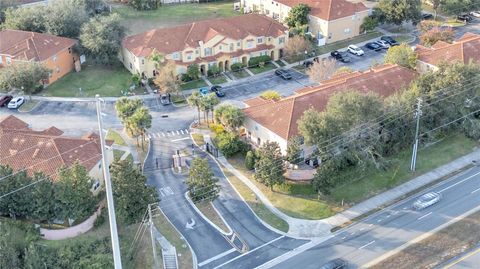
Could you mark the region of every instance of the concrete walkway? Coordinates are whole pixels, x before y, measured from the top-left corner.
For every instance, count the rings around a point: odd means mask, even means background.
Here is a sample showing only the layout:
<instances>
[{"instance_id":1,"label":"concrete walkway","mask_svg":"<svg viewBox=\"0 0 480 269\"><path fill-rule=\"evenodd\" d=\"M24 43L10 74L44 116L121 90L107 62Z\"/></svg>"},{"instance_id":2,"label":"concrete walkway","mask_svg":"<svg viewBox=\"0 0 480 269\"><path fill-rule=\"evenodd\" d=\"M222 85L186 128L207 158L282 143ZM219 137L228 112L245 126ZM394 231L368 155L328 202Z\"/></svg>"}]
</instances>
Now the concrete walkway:
<instances>
[{"instance_id":1,"label":"concrete walkway","mask_svg":"<svg viewBox=\"0 0 480 269\"><path fill-rule=\"evenodd\" d=\"M126 142L127 146L118 146L123 148L120 149L123 150L132 154L134 164L135 163L140 162L140 159L136 148L134 139L131 138L126 135L123 131L124 130L116 130L116 131L122 138L125 142ZM124 157L123 155L122 158Z\"/></svg>"}]
</instances>

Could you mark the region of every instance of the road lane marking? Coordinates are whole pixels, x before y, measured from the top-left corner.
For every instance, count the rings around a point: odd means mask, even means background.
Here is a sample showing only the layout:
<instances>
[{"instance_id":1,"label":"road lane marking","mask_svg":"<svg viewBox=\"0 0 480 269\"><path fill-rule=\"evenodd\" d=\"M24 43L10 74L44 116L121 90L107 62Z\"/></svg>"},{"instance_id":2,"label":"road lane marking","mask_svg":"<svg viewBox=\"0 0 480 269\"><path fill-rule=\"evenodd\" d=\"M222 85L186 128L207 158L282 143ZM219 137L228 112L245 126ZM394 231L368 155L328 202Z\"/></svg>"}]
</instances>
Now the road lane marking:
<instances>
[{"instance_id":1,"label":"road lane marking","mask_svg":"<svg viewBox=\"0 0 480 269\"><path fill-rule=\"evenodd\" d=\"M471 192L471 194L476 193L474 192L480 191L480 188L477 189Z\"/></svg>"},{"instance_id":2,"label":"road lane marking","mask_svg":"<svg viewBox=\"0 0 480 269\"><path fill-rule=\"evenodd\" d=\"M391 215L387 215L386 218L392 217L391 216Z\"/></svg>"},{"instance_id":3,"label":"road lane marking","mask_svg":"<svg viewBox=\"0 0 480 269\"><path fill-rule=\"evenodd\" d=\"M185 137L183 138L182 138L171 140L171 142L175 142L179 141L186 140L190 139L190 137Z\"/></svg>"},{"instance_id":4,"label":"road lane marking","mask_svg":"<svg viewBox=\"0 0 480 269\"><path fill-rule=\"evenodd\" d=\"M147 134L148 139L151 139L151 135L149 134Z\"/></svg>"},{"instance_id":5,"label":"road lane marking","mask_svg":"<svg viewBox=\"0 0 480 269\"><path fill-rule=\"evenodd\" d=\"M452 263L449 264L442 268L443 269L447 269L451 267L468 258L478 253L479 251L480 253L480 247L479 249L475 249L477 250L471 252L457 260L452 262Z\"/></svg>"},{"instance_id":6,"label":"road lane marking","mask_svg":"<svg viewBox=\"0 0 480 269\"><path fill-rule=\"evenodd\" d=\"M359 249L362 249L374 243L375 241L376 240L372 240L372 241L360 247Z\"/></svg>"},{"instance_id":7,"label":"road lane marking","mask_svg":"<svg viewBox=\"0 0 480 269\"><path fill-rule=\"evenodd\" d=\"M447 190L459 184L463 183L463 182L468 180L480 174L480 172L477 173L462 180L443 189L439 191L438 192L438 193L442 193L442 192Z\"/></svg>"},{"instance_id":8,"label":"road lane marking","mask_svg":"<svg viewBox=\"0 0 480 269\"><path fill-rule=\"evenodd\" d=\"M360 228L360 231L362 231L366 228L362 227L364 228Z\"/></svg>"},{"instance_id":9,"label":"road lane marking","mask_svg":"<svg viewBox=\"0 0 480 269\"><path fill-rule=\"evenodd\" d=\"M432 214L434 212L430 212L426 214L416 219L419 220L420 220Z\"/></svg>"},{"instance_id":10,"label":"road lane marking","mask_svg":"<svg viewBox=\"0 0 480 269\"><path fill-rule=\"evenodd\" d=\"M238 251L234 248L233 248L229 250L221 253L206 260L198 264L199 267L201 267L208 264L225 256L236 251Z\"/></svg>"},{"instance_id":11,"label":"road lane marking","mask_svg":"<svg viewBox=\"0 0 480 269\"><path fill-rule=\"evenodd\" d=\"M345 236L341 238L342 240L346 238L346 236Z\"/></svg>"},{"instance_id":12,"label":"road lane marking","mask_svg":"<svg viewBox=\"0 0 480 269\"><path fill-rule=\"evenodd\" d=\"M382 220L383 219L378 219L377 222L381 222Z\"/></svg>"},{"instance_id":13,"label":"road lane marking","mask_svg":"<svg viewBox=\"0 0 480 269\"><path fill-rule=\"evenodd\" d=\"M373 224L369 224L369 227L373 226Z\"/></svg>"},{"instance_id":14,"label":"road lane marking","mask_svg":"<svg viewBox=\"0 0 480 269\"><path fill-rule=\"evenodd\" d=\"M181 129L180 131L183 136L184 132L183 129L182 131Z\"/></svg>"},{"instance_id":15,"label":"road lane marking","mask_svg":"<svg viewBox=\"0 0 480 269\"><path fill-rule=\"evenodd\" d=\"M165 137L166 136L165 133L162 132L162 136Z\"/></svg>"},{"instance_id":16,"label":"road lane marking","mask_svg":"<svg viewBox=\"0 0 480 269\"><path fill-rule=\"evenodd\" d=\"M180 135L180 132L178 130L176 131L177 135Z\"/></svg>"},{"instance_id":17,"label":"road lane marking","mask_svg":"<svg viewBox=\"0 0 480 269\"><path fill-rule=\"evenodd\" d=\"M219 268L228 264L242 257L259 249L285 237L283 234L282 236L281 236L263 244L253 249L238 256L226 262L215 267L213 268L215 269Z\"/></svg>"},{"instance_id":18,"label":"road lane marking","mask_svg":"<svg viewBox=\"0 0 480 269\"><path fill-rule=\"evenodd\" d=\"M185 131L188 135L189 132L188 129L185 129Z\"/></svg>"}]
</instances>

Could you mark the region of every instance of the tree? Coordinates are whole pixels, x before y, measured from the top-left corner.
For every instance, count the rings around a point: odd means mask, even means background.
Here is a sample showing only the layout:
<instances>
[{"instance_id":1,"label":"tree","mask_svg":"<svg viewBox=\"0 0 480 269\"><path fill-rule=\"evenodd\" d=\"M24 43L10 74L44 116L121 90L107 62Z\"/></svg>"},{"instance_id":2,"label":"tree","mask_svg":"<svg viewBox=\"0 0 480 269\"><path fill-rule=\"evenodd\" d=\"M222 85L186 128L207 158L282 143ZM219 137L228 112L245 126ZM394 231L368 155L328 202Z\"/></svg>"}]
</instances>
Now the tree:
<instances>
[{"instance_id":1,"label":"tree","mask_svg":"<svg viewBox=\"0 0 480 269\"><path fill-rule=\"evenodd\" d=\"M266 90L260 94L260 97L265 98L263 99L277 101L281 99L281 95L276 91L272 90Z\"/></svg>"},{"instance_id":2,"label":"tree","mask_svg":"<svg viewBox=\"0 0 480 269\"><path fill-rule=\"evenodd\" d=\"M255 152L250 150L246 153L245 158L245 167L249 170L253 170L255 166L256 159Z\"/></svg>"},{"instance_id":3,"label":"tree","mask_svg":"<svg viewBox=\"0 0 480 269\"><path fill-rule=\"evenodd\" d=\"M192 94L187 97L187 102L190 106L195 107L197 108L198 116L198 121L200 124L200 119L201 101L202 97L198 91L193 91Z\"/></svg>"},{"instance_id":4,"label":"tree","mask_svg":"<svg viewBox=\"0 0 480 269\"><path fill-rule=\"evenodd\" d=\"M298 122L298 128L299 132L304 138L306 145L314 145L322 139L320 138L327 135L320 133L325 128L321 128L324 120L322 117L321 113L313 108L310 108L304 112L302 116Z\"/></svg>"},{"instance_id":5,"label":"tree","mask_svg":"<svg viewBox=\"0 0 480 269\"><path fill-rule=\"evenodd\" d=\"M95 206L96 202L91 191L92 184L92 180L89 176L85 167L76 162L70 168L63 167L59 169L58 178L55 185L55 214L58 218L66 220L69 219L80 219L89 216L92 212Z\"/></svg>"},{"instance_id":6,"label":"tree","mask_svg":"<svg viewBox=\"0 0 480 269\"><path fill-rule=\"evenodd\" d=\"M178 77L176 74L176 64L172 61L168 61L160 66L158 70L157 69L157 74L154 80L155 85L159 88L159 93L164 94L169 94L174 93L178 94L180 91L180 82Z\"/></svg>"},{"instance_id":7,"label":"tree","mask_svg":"<svg viewBox=\"0 0 480 269\"><path fill-rule=\"evenodd\" d=\"M215 93L211 93L209 94L201 97L200 102L200 108L205 114L206 123L208 124L209 122L209 114L214 108L220 102Z\"/></svg>"},{"instance_id":8,"label":"tree","mask_svg":"<svg viewBox=\"0 0 480 269\"><path fill-rule=\"evenodd\" d=\"M293 28L300 27L309 23L308 15L311 9L308 5L302 3L296 5L292 7L288 14L289 15L285 18L285 22L290 29Z\"/></svg>"},{"instance_id":9,"label":"tree","mask_svg":"<svg viewBox=\"0 0 480 269\"><path fill-rule=\"evenodd\" d=\"M432 8L434 12L434 20L436 20L437 19L438 11L440 7L441 3L445 0L430 0L431 4L432 4Z\"/></svg>"},{"instance_id":10,"label":"tree","mask_svg":"<svg viewBox=\"0 0 480 269\"><path fill-rule=\"evenodd\" d=\"M200 70L198 64L192 64L187 67L187 74L191 80L195 80L199 79L200 75Z\"/></svg>"},{"instance_id":11,"label":"tree","mask_svg":"<svg viewBox=\"0 0 480 269\"><path fill-rule=\"evenodd\" d=\"M30 215L31 210L33 206L31 197L29 192L18 191L0 199L0 213L3 215L8 215L15 220L18 217L25 217ZM22 170L15 173L13 171L10 167L0 165L0 178L3 178L0 182L0 193L4 194L9 193L13 191L28 185L32 183L31 178L27 176L26 171Z\"/></svg>"},{"instance_id":12,"label":"tree","mask_svg":"<svg viewBox=\"0 0 480 269\"><path fill-rule=\"evenodd\" d=\"M421 44L425 46L431 46L438 42L438 41L442 41L450 43L454 40L455 35L455 31L451 27L445 28L437 27L435 27L421 34L420 39Z\"/></svg>"},{"instance_id":13,"label":"tree","mask_svg":"<svg viewBox=\"0 0 480 269\"><path fill-rule=\"evenodd\" d=\"M214 178L214 174L208 163L208 159L204 158L196 157L192 162L190 167L189 174L188 178L186 182L188 187L189 195L193 202L199 202L204 200L213 201L217 197L221 187L217 184L218 180Z\"/></svg>"},{"instance_id":14,"label":"tree","mask_svg":"<svg viewBox=\"0 0 480 269\"><path fill-rule=\"evenodd\" d=\"M268 187L273 191L273 186L284 183L284 177L283 175L284 171L283 160L278 143L274 142L267 142L262 145L262 147L257 151L258 159L255 163L255 171L254 178Z\"/></svg>"},{"instance_id":15,"label":"tree","mask_svg":"<svg viewBox=\"0 0 480 269\"><path fill-rule=\"evenodd\" d=\"M102 64L112 64L118 61L117 56L121 46L121 42L125 35L125 28L121 24L119 14L113 14L108 16L98 16L90 19L90 21L82 26L80 36L81 43L91 57L95 61Z\"/></svg>"},{"instance_id":16,"label":"tree","mask_svg":"<svg viewBox=\"0 0 480 269\"><path fill-rule=\"evenodd\" d=\"M400 25L404 22L411 21L414 23L418 23L421 19L421 0L380 0L378 4L375 8L375 12L382 23L383 22L390 23Z\"/></svg>"},{"instance_id":17,"label":"tree","mask_svg":"<svg viewBox=\"0 0 480 269\"><path fill-rule=\"evenodd\" d=\"M287 161L292 164L296 164L300 163L301 159L300 161L302 151L301 144L301 138L297 136L298 137L294 137L290 138L287 144L286 161Z\"/></svg>"},{"instance_id":18,"label":"tree","mask_svg":"<svg viewBox=\"0 0 480 269\"><path fill-rule=\"evenodd\" d=\"M143 102L140 98L130 99L126 97L122 97L116 101L115 106L116 112L117 110L117 115L120 119L125 126L125 124L126 120L134 114L136 110L143 106Z\"/></svg>"},{"instance_id":19,"label":"tree","mask_svg":"<svg viewBox=\"0 0 480 269\"><path fill-rule=\"evenodd\" d=\"M417 56L415 52L412 50L410 46L404 43L397 46L396 46L389 48L385 56L384 57L384 62L387 63L393 64L397 64L404 67L412 69L415 69L416 65Z\"/></svg>"},{"instance_id":20,"label":"tree","mask_svg":"<svg viewBox=\"0 0 480 269\"><path fill-rule=\"evenodd\" d=\"M306 72L310 79L311 80L318 83L322 82L324 80L328 79L333 75L335 74L337 67L337 62L335 59L331 58L326 58L328 59L322 59L317 62L314 62L314 63Z\"/></svg>"},{"instance_id":21,"label":"tree","mask_svg":"<svg viewBox=\"0 0 480 269\"><path fill-rule=\"evenodd\" d=\"M242 151L245 149L245 145L239 138L237 134L229 132L220 132L215 138L215 144L216 144L218 148L226 158L230 157L234 155L240 151Z\"/></svg>"},{"instance_id":22,"label":"tree","mask_svg":"<svg viewBox=\"0 0 480 269\"><path fill-rule=\"evenodd\" d=\"M307 51L307 53L311 51L312 51L312 43L308 40L301 36L294 36L290 38L289 38L287 43L286 44L284 49L285 55L291 59L295 59L300 56L303 56Z\"/></svg>"},{"instance_id":23,"label":"tree","mask_svg":"<svg viewBox=\"0 0 480 269\"><path fill-rule=\"evenodd\" d=\"M54 186L51 180L44 175L37 173L34 177L33 181L35 182L40 181L33 186L32 194L32 200L34 204L32 208L32 214L31 214L33 218L42 222L46 222L50 225L55 218L55 191Z\"/></svg>"},{"instance_id":24,"label":"tree","mask_svg":"<svg viewBox=\"0 0 480 269\"><path fill-rule=\"evenodd\" d=\"M150 10L157 9L159 4L162 3L158 0L129 0L128 3L133 7L138 10Z\"/></svg>"},{"instance_id":25,"label":"tree","mask_svg":"<svg viewBox=\"0 0 480 269\"><path fill-rule=\"evenodd\" d=\"M360 27L361 28L361 32L367 32L372 31L378 26L379 22L377 17L372 16L368 16L364 18L363 22Z\"/></svg>"},{"instance_id":26,"label":"tree","mask_svg":"<svg viewBox=\"0 0 480 269\"><path fill-rule=\"evenodd\" d=\"M241 109L238 108L232 105L221 105L214 110L214 116L215 122L222 124L225 128L230 131L234 131L242 125L245 117Z\"/></svg>"},{"instance_id":27,"label":"tree","mask_svg":"<svg viewBox=\"0 0 480 269\"><path fill-rule=\"evenodd\" d=\"M112 188L117 216L123 224L131 224L141 221L144 213L149 204L155 203L159 201L158 197L154 188L147 186L146 178L138 168L129 160L117 160L111 165L110 169L112 180Z\"/></svg>"},{"instance_id":28,"label":"tree","mask_svg":"<svg viewBox=\"0 0 480 269\"><path fill-rule=\"evenodd\" d=\"M129 134L130 134L134 137L142 137L142 149L144 149L144 142L147 129L151 128L152 117L149 113L148 107L142 106L135 111L126 121L125 126Z\"/></svg>"},{"instance_id":29,"label":"tree","mask_svg":"<svg viewBox=\"0 0 480 269\"><path fill-rule=\"evenodd\" d=\"M10 225L6 223L0 222L0 268L22 268L21 255L21 249L18 242L21 238L17 232L16 234L17 229Z\"/></svg>"},{"instance_id":30,"label":"tree","mask_svg":"<svg viewBox=\"0 0 480 269\"><path fill-rule=\"evenodd\" d=\"M39 88L43 88L41 83L49 78L49 74L50 70L40 63L36 62L16 62L16 63L6 67L0 69L0 85L6 86L7 89L20 89L31 97L31 94L35 93Z\"/></svg>"},{"instance_id":31,"label":"tree","mask_svg":"<svg viewBox=\"0 0 480 269\"><path fill-rule=\"evenodd\" d=\"M3 28L6 29L18 30L38 32L46 32L46 27L45 23L46 17L45 7L41 6L32 6L34 7L16 8L9 8L5 10Z\"/></svg>"},{"instance_id":32,"label":"tree","mask_svg":"<svg viewBox=\"0 0 480 269\"><path fill-rule=\"evenodd\" d=\"M446 14L451 15L457 15L471 11L480 9L480 1L476 0L441 0L440 7Z\"/></svg>"},{"instance_id":33,"label":"tree","mask_svg":"<svg viewBox=\"0 0 480 269\"><path fill-rule=\"evenodd\" d=\"M86 12L85 6L83 1L73 0L56 0L47 6L46 14L45 19L45 27L48 33L54 35L72 38L78 38L82 25L88 21L88 15Z\"/></svg>"}]
</instances>

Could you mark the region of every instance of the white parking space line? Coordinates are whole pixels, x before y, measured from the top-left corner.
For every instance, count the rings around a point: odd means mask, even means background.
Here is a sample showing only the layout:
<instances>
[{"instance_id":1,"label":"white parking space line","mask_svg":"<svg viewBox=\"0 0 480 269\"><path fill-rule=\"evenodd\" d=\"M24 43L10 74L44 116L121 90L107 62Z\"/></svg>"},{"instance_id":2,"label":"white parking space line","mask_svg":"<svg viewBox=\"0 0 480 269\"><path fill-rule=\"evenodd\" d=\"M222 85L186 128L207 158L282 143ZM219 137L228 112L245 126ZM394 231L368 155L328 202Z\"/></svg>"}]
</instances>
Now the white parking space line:
<instances>
[{"instance_id":1,"label":"white parking space line","mask_svg":"<svg viewBox=\"0 0 480 269\"><path fill-rule=\"evenodd\" d=\"M225 256L236 251L236 250L237 249L233 248L229 250L221 253L208 259L204 261L199 263L198 266L201 267L208 264Z\"/></svg>"},{"instance_id":2,"label":"white parking space line","mask_svg":"<svg viewBox=\"0 0 480 269\"><path fill-rule=\"evenodd\" d=\"M372 241L364 245L357 249L362 249L374 243L375 241L376 240L372 240Z\"/></svg>"},{"instance_id":3,"label":"white parking space line","mask_svg":"<svg viewBox=\"0 0 480 269\"><path fill-rule=\"evenodd\" d=\"M480 174L480 172L477 173L462 180L443 189L437 192L440 193L441 193L451 188L468 180Z\"/></svg>"},{"instance_id":4,"label":"white parking space line","mask_svg":"<svg viewBox=\"0 0 480 269\"><path fill-rule=\"evenodd\" d=\"M419 220L420 220L432 214L434 212L430 212L426 214L416 219Z\"/></svg>"}]
</instances>

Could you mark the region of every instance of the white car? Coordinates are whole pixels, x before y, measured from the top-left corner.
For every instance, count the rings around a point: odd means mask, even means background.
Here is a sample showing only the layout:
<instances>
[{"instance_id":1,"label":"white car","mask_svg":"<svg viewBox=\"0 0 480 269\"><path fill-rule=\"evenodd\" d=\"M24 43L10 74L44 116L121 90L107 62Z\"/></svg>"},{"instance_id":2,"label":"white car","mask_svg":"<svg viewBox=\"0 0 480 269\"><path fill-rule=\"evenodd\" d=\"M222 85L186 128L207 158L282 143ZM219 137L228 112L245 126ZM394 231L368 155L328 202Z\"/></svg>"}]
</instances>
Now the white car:
<instances>
[{"instance_id":1,"label":"white car","mask_svg":"<svg viewBox=\"0 0 480 269\"><path fill-rule=\"evenodd\" d=\"M378 40L374 42L384 49L386 49L390 48L390 44L387 42L383 40Z\"/></svg>"},{"instance_id":2,"label":"white car","mask_svg":"<svg viewBox=\"0 0 480 269\"><path fill-rule=\"evenodd\" d=\"M417 210L421 210L430 206L440 201L441 197L442 196L438 193L434 192L430 192L421 196L414 202L413 207L413 208Z\"/></svg>"},{"instance_id":3,"label":"white car","mask_svg":"<svg viewBox=\"0 0 480 269\"><path fill-rule=\"evenodd\" d=\"M25 98L23 97L16 97L12 99L8 104L8 108L12 109L16 109L20 107L25 101Z\"/></svg>"},{"instance_id":4,"label":"white car","mask_svg":"<svg viewBox=\"0 0 480 269\"><path fill-rule=\"evenodd\" d=\"M470 15L477 18L480 18L480 11L474 11L470 12Z\"/></svg>"},{"instance_id":5,"label":"white car","mask_svg":"<svg viewBox=\"0 0 480 269\"><path fill-rule=\"evenodd\" d=\"M364 51L358 47L354 45L349 45L348 47L348 51L353 54L358 56L362 56L364 55Z\"/></svg>"}]
</instances>

